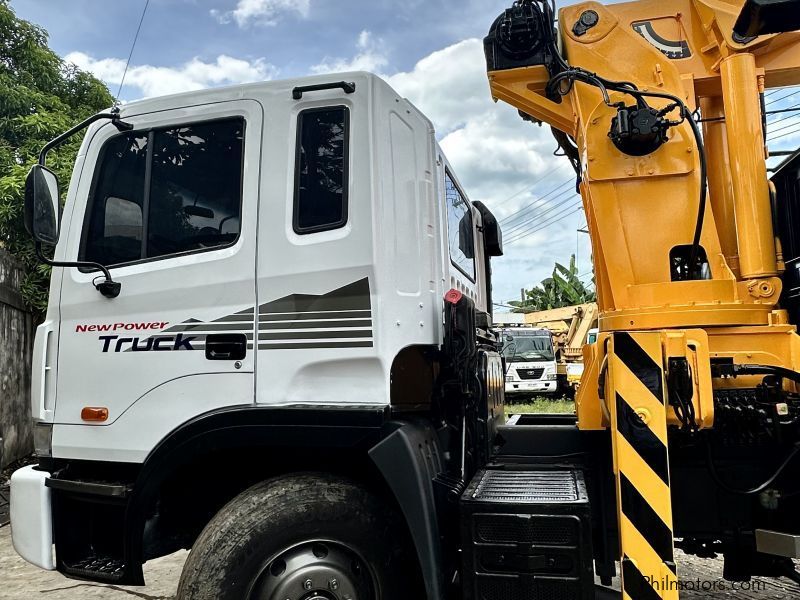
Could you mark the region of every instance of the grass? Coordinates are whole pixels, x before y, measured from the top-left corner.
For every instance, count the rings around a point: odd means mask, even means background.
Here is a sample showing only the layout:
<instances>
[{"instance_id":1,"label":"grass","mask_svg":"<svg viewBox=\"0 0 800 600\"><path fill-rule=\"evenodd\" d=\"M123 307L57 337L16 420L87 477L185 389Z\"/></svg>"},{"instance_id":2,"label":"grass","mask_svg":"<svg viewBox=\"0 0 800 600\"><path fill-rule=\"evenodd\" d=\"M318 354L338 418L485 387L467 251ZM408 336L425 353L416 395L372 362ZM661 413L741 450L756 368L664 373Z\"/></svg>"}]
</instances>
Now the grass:
<instances>
[{"instance_id":1,"label":"grass","mask_svg":"<svg viewBox=\"0 0 800 600\"><path fill-rule=\"evenodd\" d=\"M522 413L574 413L575 408L574 401L561 398L535 397L520 403L506 404L506 413L510 415Z\"/></svg>"}]
</instances>

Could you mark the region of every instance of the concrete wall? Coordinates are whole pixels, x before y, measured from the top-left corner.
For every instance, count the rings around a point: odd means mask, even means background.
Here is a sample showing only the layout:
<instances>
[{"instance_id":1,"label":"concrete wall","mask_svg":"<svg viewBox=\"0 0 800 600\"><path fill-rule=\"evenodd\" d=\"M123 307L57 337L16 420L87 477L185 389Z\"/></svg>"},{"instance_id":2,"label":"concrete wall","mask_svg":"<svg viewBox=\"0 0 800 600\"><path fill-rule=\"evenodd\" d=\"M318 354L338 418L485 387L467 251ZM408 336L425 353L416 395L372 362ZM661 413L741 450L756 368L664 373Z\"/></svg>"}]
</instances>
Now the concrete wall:
<instances>
[{"instance_id":1,"label":"concrete wall","mask_svg":"<svg viewBox=\"0 0 800 600\"><path fill-rule=\"evenodd\" d=\"M31 358L34 330L33 317L25 309L19 293L23 272L16 260L0 249L0 435L3 439L2 461L0 468L32 452L33 448L33 436L30 415L30 396Z\"/></svg>"}]
</instances>

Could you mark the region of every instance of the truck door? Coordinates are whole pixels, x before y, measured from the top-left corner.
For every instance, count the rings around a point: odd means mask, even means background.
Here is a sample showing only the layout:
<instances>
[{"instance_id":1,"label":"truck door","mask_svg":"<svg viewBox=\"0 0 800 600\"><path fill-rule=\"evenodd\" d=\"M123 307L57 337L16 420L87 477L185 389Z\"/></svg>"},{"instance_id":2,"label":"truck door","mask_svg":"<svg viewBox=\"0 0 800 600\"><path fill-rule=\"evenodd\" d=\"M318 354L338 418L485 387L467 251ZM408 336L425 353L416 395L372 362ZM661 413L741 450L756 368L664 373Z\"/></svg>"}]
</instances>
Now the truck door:
<instances>
[{"instance_id":1,"label":"truck door","mask_svg":"<svg viewBox=\"0 0 800 600\"><path fill-rule=\"evenodd\" d=\"M99 272L72 268L64 270L60 293L60 323L55 424L84 424L83 407L106 407L109 417L95 424L110 427L144 405L150 416L146 429L131 433L133 438L149 434L151 428L171 428L213 407L253 402L255 354L247 345L253 341L255 294L255 258L262 121L262 106L254 100L239 100L136 115L135 105L121 115L134 129L121 132L109 123L96 130L73 177L72 214L64 217L68 237L63 250L64 259L94 261L107 265L122 288L118 298L106 299L91 285ZM82 455L76 448L66 448L62 454Z\"/></svg>"}]
</instances>

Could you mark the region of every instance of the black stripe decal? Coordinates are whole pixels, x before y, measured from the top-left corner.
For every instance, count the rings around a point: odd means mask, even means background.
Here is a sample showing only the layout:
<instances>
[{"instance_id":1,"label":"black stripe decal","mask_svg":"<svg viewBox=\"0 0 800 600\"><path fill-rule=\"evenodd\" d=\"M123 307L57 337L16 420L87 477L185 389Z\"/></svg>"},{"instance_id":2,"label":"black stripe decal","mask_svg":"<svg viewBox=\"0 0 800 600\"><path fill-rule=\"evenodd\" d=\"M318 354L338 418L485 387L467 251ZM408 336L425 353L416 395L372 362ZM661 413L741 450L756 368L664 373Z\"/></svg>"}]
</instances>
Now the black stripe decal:
<instances>
[{"instance_id":1,"label":"black stripe decal","mask_svg":"<svg viewBox=\"0 0 800 600\"><path fill-rule=\"evenodd\" d=\"M668 454L666 446L641 419L618 392L616 393L617 427L619 432L646 463L662 480L665 484L669 485L669 477Z\"/></svg>"},{"instance_id":2,"label":"black stripe decal","mask_svg":"<svg viewBox=\"0 0 800 600\"><path fill-rule=\"evenodd\" d=\"M253 323L254 319L253 312L245 315L239 314L230 315L219 318L212 321L213 323L230 322L246 322Z\"/></svg>"},{"instance_id":3,"label":"black stripe decal","mask_svg":"<svg viewBox=\"0 0 800 600\"><path fill-rule=\"evenodd\" d=\"M259 350L286 349L314 349L337 348L371 348L374 344L370 341L355 341L351 342L328 342L306 343L284 344L285 343L267 344L259 344Z\"/></svg>"},{"instance_id":4,"label":"black stripe decal","mask_svg":"<svg viewBox=\"0 0 800 600\"><path fill-rule=\"evenodd\" d=\"M328 319L367 318L371 318L371 310L358 310L354 311L338 311L318 312L260 313L259 316L260 321L283 321L306 320Z\"/></svg>"},{"instance_id":5,"label":"black stripe decal","mask_svg":"<svg viewBox=\"0 0 800 600\"><path fill-rule=\"evenodd\" d=\"M167 332L173 332L212 331L252 331L253 327L253 323L252 321L248 323L196 323L185 325L178 325L163 331Z\"/></svg>"},{"instance_id":6,"label":"black stripe decal","mask_svg":"<svg viewBox=\"0 0 800 600\"><path fill-rule=\"evenodd\" d=\"M342 287L320 295L304 294L294 294L263 304L259 308L259 313L272 312L295 312L326 311L371 309L369 283L367 277L360 280Z\"/></svg>"},{"instance_id":7,"label":"black stripe decal","mask_svg":"<svg viewBox=\"0 0 800 600\"><path fill-rule=\"evenodd\" d=\"M283 340L306 339L315 339L334 338L338 339L349 338L357 338L372 337L372 330L354 330L344 331L339 330L335 331L304 331L271 333L259 333L258 340Z\"/></svg>"},{"instance_id":8,"label":"black stripe decal","mask_svg":"<svg viewBox=\"0 0 800 600\"><path fill-rule=\"evenodd\" d=\"M630 370L663 405L664 402L662 376L662 369L639 345L628 332L624 332L614 333L614 352Z\"/></svg>"},{"instance_id":9,"label":"black stripe decal","mask_svg":"<svg viewBox=\"0 0 800 600\"><path fill-rule=\"evenodd\" d=\"M298 322L292 321L276 323L267 323L261 322L259 326L260 330L269 329L302 329L325 328L340 328L363 327L371 327L372 323L372 319L353 319L348 321L337 320L327 321L302 321Z\"/></svg>"},{"instance_id":10,"label":"black stripe decal","mask_svg":"<svg viewBox=\"0 0 800 600\"><path fill-rule=\"evenodd\" d=\"M673 536L671 531L655 511L627 478L624 473L620 473L620 483L621 509L623 513L647 542L656 552L662 561L674 571Z\"/></svg>"},{"instance_id":11,"label":"black stripe decal","mask_svg":"<svg viewBox=\"0 0 800 600\"><path fill-rule=\"evenodd\" d=\"M624 590L627 595L633 600L661 600L661 596L655 589L655 585L662 585L662 582L651 582L643 576L636 566L629 557L624 556L622 562L622 574Z\"/></svg>"}]
</instances>

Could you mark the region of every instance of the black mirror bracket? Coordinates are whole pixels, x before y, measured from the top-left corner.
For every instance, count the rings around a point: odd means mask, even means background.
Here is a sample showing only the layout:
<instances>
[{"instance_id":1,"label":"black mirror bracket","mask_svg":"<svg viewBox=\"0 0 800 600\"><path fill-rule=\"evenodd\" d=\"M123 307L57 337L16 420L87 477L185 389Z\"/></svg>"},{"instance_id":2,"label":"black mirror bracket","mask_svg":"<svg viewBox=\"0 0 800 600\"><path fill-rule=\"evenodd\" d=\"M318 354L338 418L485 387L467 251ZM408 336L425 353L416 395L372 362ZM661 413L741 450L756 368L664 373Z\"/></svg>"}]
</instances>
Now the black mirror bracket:
<instances>
[{"instance_id":1,"label":"black mirror bracket","mask_svg":"<svg viewBox=\"0 0 800 600\"><path fill-rule=\"evenodd\" d=\"M120 131L129 131L133 129L133 125L121 120L118 107L107 113L99 113L91 116L55 138L47 143L40 152L39 157L39 164L45 167L46 161L46 157L50 150L59 146L75 134L79 132L98 120L107 119Z\"/></svg>"},{"instance_id":2,"label":"black mirror bracket","mask_svg":"<svg viewBox=\"0 0 800 600\"><path fill-rule=\"evenodd\" d=\"M104 280L99 282L93 282L94 287L105 297L111 299L118 297L121 291L121 283L113 281L110 272L107 267L101 264L89 261L65 262L55 261L44 256L41 248L41 244L37 242L35 245L35 252L40 261L53 267L80 268L91 268L100 270L103 274Z\"/></svg>"}]
</instances>

